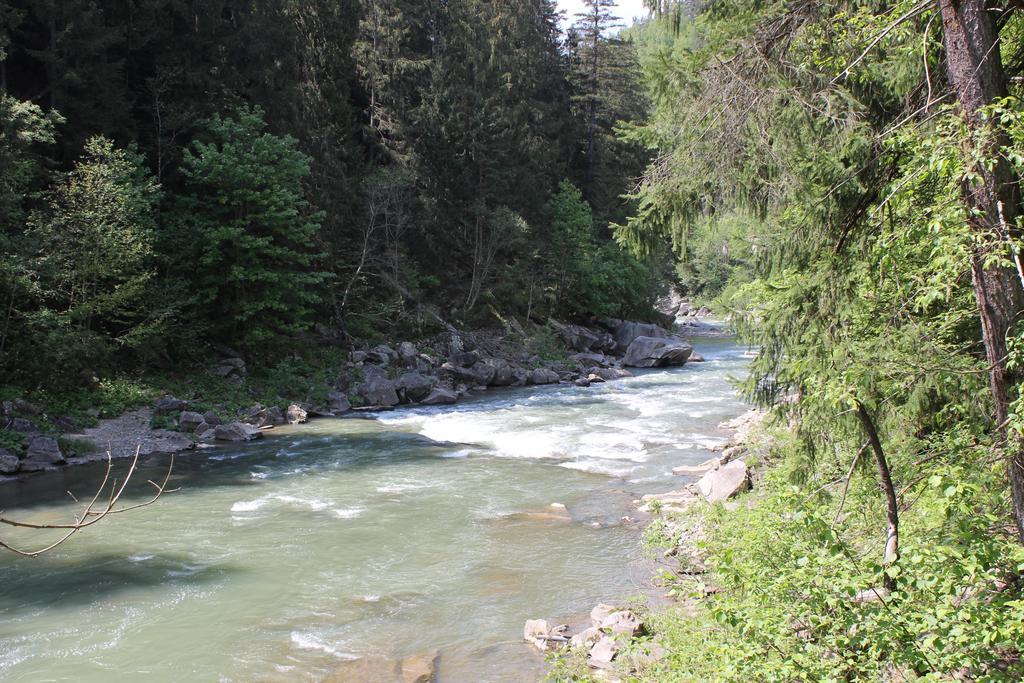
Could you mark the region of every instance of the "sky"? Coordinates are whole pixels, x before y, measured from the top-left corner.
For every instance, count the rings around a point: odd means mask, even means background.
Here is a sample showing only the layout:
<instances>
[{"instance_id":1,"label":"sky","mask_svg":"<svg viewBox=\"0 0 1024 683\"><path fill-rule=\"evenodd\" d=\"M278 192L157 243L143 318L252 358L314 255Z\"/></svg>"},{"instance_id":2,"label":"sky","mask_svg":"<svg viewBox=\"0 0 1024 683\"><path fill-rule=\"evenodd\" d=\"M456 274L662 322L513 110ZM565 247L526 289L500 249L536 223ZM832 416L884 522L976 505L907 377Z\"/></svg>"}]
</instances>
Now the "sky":
<instances>
[{"instance_id":1,"label":"sky","mask_svg":"<svg viewBox=\"0 0 1024 683\"><path fill-rule=\"evenodd\" d=\"M643 0L618 0L616 3L616 14L623 19L622 23L628 26L632 22L633 18L640 18L646 16L647 12L643 7ZM581 10L584 4L582 0L557 0L558 7L566 12L566 21L569 25L575 21L575 14Z\"/></svg>"}]
</instances>

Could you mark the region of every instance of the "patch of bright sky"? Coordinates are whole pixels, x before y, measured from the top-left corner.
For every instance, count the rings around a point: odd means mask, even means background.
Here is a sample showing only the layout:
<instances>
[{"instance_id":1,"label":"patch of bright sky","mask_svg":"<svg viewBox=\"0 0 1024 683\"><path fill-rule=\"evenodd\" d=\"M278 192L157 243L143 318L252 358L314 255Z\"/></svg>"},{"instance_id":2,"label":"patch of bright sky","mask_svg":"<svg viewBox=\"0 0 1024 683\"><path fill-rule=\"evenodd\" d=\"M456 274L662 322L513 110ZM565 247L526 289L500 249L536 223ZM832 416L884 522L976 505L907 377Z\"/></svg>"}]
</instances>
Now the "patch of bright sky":
<instances>
[{"instance_id":1,"label":"patch of bright sky","mask_svg":"<svg viewBox=\"0 0 1024 683\"><path fill-rule=\"evenodd\" d=\"M643 4L643 0L617 0L615 14L620 17L623 25L628 26L636 19L640 19L646 17L648 13ZM557 0L558 8L565 11L565 19L562 26L572 25L576 19L575 14L583 10L584 4L582 0Z\"/></svg>"}]
</instances>

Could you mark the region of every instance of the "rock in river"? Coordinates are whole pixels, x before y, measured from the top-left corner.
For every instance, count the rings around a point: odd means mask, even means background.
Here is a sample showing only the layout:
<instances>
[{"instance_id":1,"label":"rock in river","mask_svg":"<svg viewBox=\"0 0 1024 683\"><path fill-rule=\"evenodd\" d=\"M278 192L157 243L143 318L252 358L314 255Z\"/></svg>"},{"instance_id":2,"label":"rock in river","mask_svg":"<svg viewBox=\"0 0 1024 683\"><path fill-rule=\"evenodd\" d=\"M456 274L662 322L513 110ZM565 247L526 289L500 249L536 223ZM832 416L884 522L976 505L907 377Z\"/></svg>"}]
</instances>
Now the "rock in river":
<instances>
[{"instance_id":1,"label":"rock in river","mask_svg":"<svg viewBox=\"0 0 1024 683\"><path fill-rule=\"evenodd\" d=\"M648 337L641 336L634 339L629 345L622 362L624 366L635 367L658 367L684 365L693 350L691 345L680 339L676 338Z\"/></svg>"},{"instance_id":2,"label":"rock in river","mask_svg":"<svg viewBox=\"0 0 1024 683\"><path fill-rule=\"evenodd\" d=\"M241 422L234 422L224 425L219 425L214 428L214 437L217 441L238 442L254 440L262 437L262 432L257 428L251 425Z\"/></svg>"}]
</instances>

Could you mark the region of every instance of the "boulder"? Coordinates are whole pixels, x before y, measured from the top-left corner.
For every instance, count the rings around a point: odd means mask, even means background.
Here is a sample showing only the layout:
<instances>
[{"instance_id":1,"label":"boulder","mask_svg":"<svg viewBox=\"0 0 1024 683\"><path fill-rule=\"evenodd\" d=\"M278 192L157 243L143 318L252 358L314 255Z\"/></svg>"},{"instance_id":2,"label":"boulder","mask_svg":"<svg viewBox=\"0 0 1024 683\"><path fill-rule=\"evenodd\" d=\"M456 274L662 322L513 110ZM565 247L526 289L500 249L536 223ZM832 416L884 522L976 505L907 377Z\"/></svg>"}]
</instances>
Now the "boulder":
<instances>
[{"instance_id":1,"label":"boulder","mask_svg":"<svg viewBox=\"0 0 1024 683\"><path fill-rule=\"evenodd\" d=\"M516 380L511 366L506 360L497 358L488 358L483 361L483 364L494 369L493 377L490 379L489 386L510 386Z\"/></svg>"},{"instance_id":2,"label":"boulder","mask_svg":"<svg viewBox=\"0 0 1024 683\"><path fill-rule=\"evenodd\" d=\"M63 465L67 463L56 439L43 436L32 436L28 442L25 457L21 462L20 469L27 472L38 471L57 465Z\"/></svg>"},{"instance_id":3,"label":"boulder","mask_svg":"<svg viewBox=\"0 0 1024 683\"><path fill-rule=\"evenodd\" d=\"M40 430L34 422L20 417L16 417L9 420L6 425L5 428L10 431L26 435L36 435L40 433Z\"/></svg>"},{"instance_id":4,"label":"boulder","mask_svg":"<svg viewBox=\"0 0 1024 683\"><path fill-rule=\"evenodd\" d=\"M695 351L692 351L688 359L688 362L705 362L705 358L699 353Z\"/></svg>"},{"instance_id":5,"label":"boulder","mask_svg":"<svg viewBox=\"0 0 1024 683\"><path fill-rule=\"evenodd\" d=\"M447 380L453 385L463 383L472 386L488 386L496 376L497 371L495 367L486 363L476 363L468 367L449 362L445 362L438 370L439 377Z\"/></svg>"},{"instance_id":6,"label":"boulder","mask_svg":"<svg viewBox=\"0 0 1024 683\"><path fill-rule=\"evenodd\" d=\"M450 355L448 362L453 366L461 368L470 368L480 361L482 358L479 352L475 351L458 351Z\"/></svg>"},{"instance_id":7,"label":"boulder","mask_svg":"<svg viewBox=\"0 0 1024 683\"><path fill-rule=\"evenodd\" d=\"M209 424L204 421L199 424L195 428L193 433L198 437L202 437L209 432L211 433L210 435L212 438L212 431L214 428L214 426Z\"/></svg>"},{"instance_id":8,"label":"boulder","mask_svg":"<svg viewBox=\"0 0 1024 683\"><path fill-rule=\"evenodd\" d=\"M524 640L531 643L542 652L553 646L558 647L569 641L565 634L568 630L568 625L550 626L546 620L540 619L536 620L526 620L524 627Z\"/></svg>"},{"instance_id":9,"label":"boulder","mask_svg":"<svg viewBox=\"0 0 1024 683\"><path fill-rule=\"evenodd\" d=\"M178 419L178 427L180 431L187 432L195 432L197 427L201 424L208 424L204 416L196 412L188 411L182 411Z\"/></svg>"},{"instance_id":10,"label":"boulder","mask_svg":"<svg viewBox=\"0 0 1024 683\"><path fill-rule=\"evenodd\" d=\"M235 357L228 357L220 360L214 370L215 373L222 377L235 376L239 376L245 373L246 369L246 364L241 358Z\"/></svg>"},{"instance_id":11,"label":"boulder","mask_svg":"<svg viewBox=\"0 0 1024 683\"><path fill-rule=\"evenodd\" d=\"M436 680L438 663L441 655L437 649L432 651L416 655L403 659L400 665L400 674L402 683L432 683Z\"/></svg>"},{"instance_id":12,"label":"boulder","mask_svg":"<svg viewBox=\"0 0 1024 683\"><path fill-rule=\"evenodd\" d=\"M557 372L547 368L539 368L530 372L529 379L529 383L537 385L544 385L558 383L560 378Z\"/></svg>"},{"instance_id":13,"label":"boulder","mask_svg":"<svg viewBox=\"0 0 1024 683\"><path fill-rule=\"evenodd\" d=\"M256 427L260 427L269 426L274 424L283 423L283 414L279 407L266 408L259 404L257 404L240 414L240 421Z\"/></svg>"},{"instance_id":14,"label":"boulder","mask_svg":"<svg viewBox=\"0 0 1024 683\"><path fill-rule=\"evenodd\" d=\"M20 469L20 459L15 455L4 449L0 448L0 474L14 474Z\"/></svg>"},{"instance_id":15,"label":"boulder","mask_svg":"<svg viewBox=\"0 0 1024 683\"><path fill-rule=\"evenodd\" d=\"M601 350L604 346L607 334L578 325L563 324L551 319L550 323L563 343L572 350L583 352L594 350Z\"/></svg>"},{"instance_id":16,"label":"boulder","mask_svg":"<svg viewBox=\"0 0 1024 683\"><path fill-rule=\"evenodd\" d=\"M335 415L344 413L351 410L351 404L348 398L343 392L333 391L328 393L327 397L328 403L327 407L329 411Z\"/></svg>"},{"instance_id":17,"label":"boulder","mask_svg":"<svg viewBox=\"0 0 1024 683\"><path fill-rule=\"evenodd\" d=\"M586 353L577 353L570 356L569 358L584 367L589 367L594 366L605 367L611 364L610 358L601 353L595 353L590 352Z\"/></svg>"},{"instance_id":18,"label":"boulder","mask_svg":"<svg viewBox=\"0 0 1024 683\"><path fill-rule=\"evenodd\" d=\"M399 344L397 351L398 356L403 365L407 367L415 366L418 359L419 353L415 345L409 342L403 342Z\"/></svg>"},{"instance_id":19,"label":"boulder","mask_svg":"<svg viewBox=\"0 0 1024 683\"><path fill-rule=\"evenodd\" d=\"M589 384L603 383L607 380L596 374L591 373L586 376L586 380L587 380Z\"/></svg>"},{"instance_id":20,"label":"boulder","mask_svg":"<svg viewBox=\"0 0 1024 683\"><path fill-rule=\"evenodd\" d=\"M622 634L631 637L644 633L644 623L631 610L619 610L611 613L604 617L599 626L601 630L615 634Z\"/></svg>"},{"instance_id":21,"label":"boulder","mask_svg":"<svg viewBox=\"0 0 1024 683\"><path fill-rule=\"evenodd\" d=\"M395 382L382 377L374 377L359 385L357 392L363 398L367 405L372 406L392 407L400 403Z\"/></svg>"},{"instance_id":22,"label":"boulder","mask_svg":"<svg viewBox=\"0 0 1024 683\"><path fill-rule=\"evenodd\" d=\"M622 368L603 368L593 367L588 370L588 376L592 375L600 378L606 381L634 376L631 372Z\"/></svg>"},{"instance_id":23,"label":"boulder","mask_svg":"<svg viewBox=\"0 0 1024 683\"><path fill-rule=\"evenodd\" d=\"M711 503L724 501L740 492L750 488L750 480L748 468L742 460L734 460L704 475L697 483L697 487L701 495Z\"/></svg>"},{"instance_id":24,"label":"boulder","mask_svg":"<svg viewBox=\"0 0 1024 683\"><path fill-rule=\"evenodd\" d=\"M366 355L366 361L372 363L385 366L399 359L399 353L386 344L381 344L372 348Z\"/></svg>"},{"instance_id":25,"label":"boulder","mask_svg":"<svg viewBox=\"0 0 1024 683\"><path fill-rule=\"evenodd\" d=\"M595 628L599 628L605 619L611 614L617 611L616 607L602 603L598 603L591 611L590 615L592 624Z\"/></svg>"},{"instance_id":26,"label":"boulder","mask_svg":"<svg viewBox=\"0 0 1024 683\"><path fill-rule=\"evenodd\" d=\"M692 352L692 346L680 339L673 338L639 336L629 344L622 362L624 366L633 367L659 367L684 365Z\"/></svg>"},{"instance_id":27,"label":"boulder","mask_svg":"<svg viewBox=\"0 0 1024 683\"><path fill-rule=\"evenodd\" d=\"M399 377L396 386L399 396L407 402L419 402L429 396L436 382L435 378L426 376L417 372L408 372Z\"/></svg>"},{"instance_id":28,"label":"boulder","mask_svg":"<svg viewBox=\"0 0 1024 683\"><path fill-rule=\"evenodd\" d=\"M154 405L154 414L160 416L175 414L187 409L187 402L170 396L167 396L156 401Z\"/></svg>"},{"instance_id":29,"label":"boulder","mask_svg":"<svg viewBox=\"0 0 1024 683\"><path fill-rule=\"evenodd\" d=\"M608 668L620 649L620 645L612 638L608 636L604 636L590 649L588 663L595 668Z\"/></svg>"},{"instance_id":30,"label":"boulder","mask_svg":"<svg viewBox=\"0 0 1024 683\"><path fill-rule=\"evenodd\" d=\"M631 343L638 337L664 338L670 336L669 332L655 324L626 321L611 320L606 322L612 330L612 334L615 346L615 352L620 355L625 353Z\"/></svg>"},{"instance_id":31,"label":"boulder","mask_svg":"<svg viewBox=\"0 0 1024 683\"><path fill-rule=\"evenodd\" d=\"M440 405L453 404L457 402L458 396L453 392L447 389L439 387L435 387L431 391L429 395L419 402L424 405Z\"/></svg>"},{"instance_id":32,"label":"boulder","mask_svg":"<svg viewBox=\"0 0 1024 683\"><path fill-rule=\"evenodd\" d=\"M589 387L591 385L591 381L587 378L582 377L575 380L574 384L578 387L585 388Z\"/></svg>"},{"instance_id":33,"label":"boulder","mask_svg":"<svg viewBox=\"0 0 1024 683\"><path fill-rule=\"evenodd\" d=\"M22 398L16 398L9 401L4 401L2 405L2 414L9 416L19 415L22 416L38 416L43 411L40 407Z\"/></svg>"},{"instance_id":34,"label":"boulder","mask_svg":"<svg viewBox=\"0 0 1024 683\"><path fill-rule=\"evenodd\" d=\"M585 648L588 650L601 639L604 635L601 630L595 627L588 627L587 629L573 636L570 640L570 648L574 649L581 648Z\"/></svg>"},{"instance_id":35,"label":"boulder","mask_svg":"<svg viewBox=\"0 0 1024 683\"><path fill-rule=\"evenodd\" d=\"M262 433L258 428L244 422L234 422L224 425L218 425L214 427L214 439L218 441L235 442L241 442L253 440L262 437Z\"/></svg>"},{"instance_id":36,"label":"boulder","mask_svg":"<svg viewBox=\"0 0 1024 683\"><path fill-rule=\"evenodd\" d=\"M217 414L211 411L209 411L203 414L203 420L209 425L214 426L222 424L223 422Z\"/></svg>"},{"instance_id":37,"label":"boulder","mask_svg":"<svg viewBox=\"0 0 1024 683\"><path fill-rule=\"evenodd\" d=\"M436 679L436 672L439 654L436 650L427 653L410 657L400 660L381 657L370 657L346 661L338 665L330 676L324 679L324 683L433 683Z\"/></svg>"},{"instance_id":38,"label":"boulder","mask_svg":"<svg viewBox=\"0 0 1024 683\"><path fill-rule=\"evenodd\" d=\"M285 411L285 418L288 424L299 424L307 422L308 418L307 410L296 404L290 404Z\"/></svg>"},{"instance_id":39,"label":"boulder","mask_svg":"<svg viewBox=\"0 0 1024 683\"><path fill-rule=\"evenodd\" d=\"M349 356L351 362L357 364L363 363L367 360L368 354L364 351L358 350L356 351L352 351Z\"/></svg>"}]
</instances>

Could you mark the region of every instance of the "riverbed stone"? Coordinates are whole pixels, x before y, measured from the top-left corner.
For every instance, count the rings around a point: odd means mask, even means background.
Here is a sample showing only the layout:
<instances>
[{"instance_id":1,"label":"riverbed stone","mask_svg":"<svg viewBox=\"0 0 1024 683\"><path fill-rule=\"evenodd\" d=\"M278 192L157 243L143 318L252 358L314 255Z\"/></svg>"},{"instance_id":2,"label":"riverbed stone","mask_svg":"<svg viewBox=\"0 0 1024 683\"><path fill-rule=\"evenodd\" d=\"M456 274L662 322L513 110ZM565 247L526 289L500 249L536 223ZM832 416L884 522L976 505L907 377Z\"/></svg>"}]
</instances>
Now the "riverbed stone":
<instances>
[{"instance_id":1,"label":"riverbed stone","mask_svg":"<svg viewBox=\"0 0 1024 683\"><path fill-rule=\"evenodd\" d=\"M548 368L539 368L532 371L531 370L529 382L536 385L545 385L558 383L560 378L557 372Z\"/></svg>"},{"instance_id":2,"label":"riverbed stone","mask_svg":"<svg viewBox=\"0 0 1024 683\"><path fill-rule=\"evenodd\" d=\"M489 386L497 386L499 387L510 386L515 380L512 367L506 360L497 358L486 358L482 363L494 369L494 372L488 383Z\"/></svg>"},{"instance_id":3,"label":"riverbed stone","mask_svg":"<svg viewBox=\"0 0 1024 683\"><path fill-rule=\"evenodd\" d=\"M5 427L8 431L15 432L29 436L40 434L40 430L34 422L20 417L16 417L11 419L6 423Z\"/></svg>"},{"instance_id":4,"label":"riverbed stone","mask_svg":"<svg viewBox=\"0 0 1024 683\"><path fill-rule=\"evenodd\" d=\"M431 390L430 394L420 402L424 405L442 405L453 404L457 402L458 398L457 394L450 390L440 387L436 387Z\"/></svg>"},{"instance_id":5,"label":"riverbed stone","mask_svg":"<svg viewBox=\"0 0 1024 683\"><path fill-rule=\"evenodd\" d=\"M607 615L601 622L599 628L604 631L614 634L620 634L631 637L644 633L644 626L643 622L636 614L629 610L618 610Z\"/></svg>"},{"instance_id":6,"label":"riverbed stone","mask_svg":"<svg viewBox=\"0 0 1024 683\"><path fill-rule=\"evenodd\" d=\"M603 620L618 609L613 606L602 603L598 603L591 611L590 616L592 624L595 628L600 628Z\"/></svg>"},{"instance_id":7,"label":"riverbed stone","mask_svg":"<svg viewBox=\"0 0 1024 683\"><path fill-rule=\"evenodd\" d=\"M419 356L419 352L415 345L407 341L399 343L397 350L398 357L401 363L406 367L415 367Z\"/></svg>"},{"instance_id":8,"label":"riverbed stone","mask_svg":"<svg viewBox=\"0 0 1024 683\"><path fill-rule=\"evenodd\" d=\"M385 366L399 360L399 353L386 344L381 344L372 348L367 354L366 361L372 363Z\"/></svg>"},{"instance_id":9,"label":"riverbed stone","mask_svg":"<svg viewBox=\"0 0 1024 683\"><path fill-rule=\"evenodd\" d=\"M614 638L608 636L604 636L590 649L588 663L592 666L598 668L608 668L620 650L620 646Z\"/></svg>"},{"instance_id":10,"label":"riverbed stone","mask_svg":"<svg viewBox=\"0 0 1024 683\"><path fill-rule=\"evenodd\" d=\"M404 398L406 402L419 402L428 397L436 383L436 379L422 374L418 372L408 372L400 376L396 383L396 387L400 398Z\"/></svg>"},{"instance_id":11,"label":"riverbed stone","mask_svg":"<svg viewBox=\"0 0 1024 683\"><path fill-rule=\"evenodd\" d=\"M187 402L173 396L165 396L157 400L153 405L153 411L154 415L173 415L182 411L189 407Z\"/></svg>"},{"instance_id":12,"label":"riverbed stone","mask_svg":"<svg viewBox=\"0 0 1024 683\"><path fill-rule=\"evenodd\" d=\"M706 360L700 353L696 351L692 351L688 360L688 362L706 362Z\"/></svg>"},{"instance_id":13,"label":"riverbed stone","mask_svg":"<svg viewBox=\"0 0 1024 683\"><path fill-rule=\"evenodd\" d=\"M670 337L669 332L658 325L647 323L641 323L633 321L609 320L603 323L611 328L617 354L624 354L632 342L639 337L659 338Z\"/></svg>"},{"instance_id":14,"label":"riverbed stone","mask_svg":"<svg viewBox=\"0 0 1024 683\"><path fill-rule=\"evenodd\" d=\"M742 460L734 460L704 475L697 483L697 487L701 495L708 501L713 503L725 501L740 492L750 488L750 477L748 468Z\"/></svg>"},{"instance_id":15,"label":"riverbed stone","mask_svg":"<svg viewBox=\"0 0 1024 683\"><path fill-rule=\"evenodd\" d=\"M369 406L392 407L400 403L395 382L384 377L374 377L359 385L357 392Z\"/></svg>"},{"instance_id":16,"label":"riverbed stone","mask_svg":"<svg viewBox=\"0 0 1024 683\"><path fill-rule=\"evenodd\" d=\"M334 391L327 394L328 403L327 410L336 415L351 411L351 404L348 398L343 392Z\"/></svg>"},{"instance_id":17,"label":"riverbed stone","mask_svg":"<svg viewBox=\"0 0 1024 683\"><path fill-rule=\"evenodd\" d=\"M54 466L67 464L65 458L56 439L43 436L34 436L28 441L25 456L21 463L20 469L27 472L43 470Z\"/></svg>"},{"instance_id":18,"label":"riverbed stone","mask_svg":"<svg viewBox=\"0 0 1024 683\"><path fill-rule=\"evenodd\" d=\"M692 352L692 346L681 339L642 336L636 338L629 344L622 362L624 366L646 368L684 365Z\"/></svg>"},{"instance_id":19,"label":"riverbed stone","mask_svg":"<svg viewBox=\"0 0 1024 683\"><path fill-rule=\"evenodd\" d=\"M0 474L12 474L17 472L20 467L20 459L15 455L4 449L0 448Z\"/></svg>"},{"instance_id":20,"label":"riverbed stone","mask_svg":"<svg viewBox=\"0 0 1024 683\"><path fill-rule=\"evenodd\" d=\"M182 411L178 418L178 427L180 431L187 432L195 432L200 424L208 424L204 416L196 412L188 411Z\"/></svg>"},{"instance_id":21,"label":"riverbed stone","mask_svg":"<svg viewBox=\"0 0 1024 683\"><path fill-rule=\"evenodd\" d=\"M285 418L288 424L299 424L307 422L308 418L308 413L303 407L293 403L288 406L285 412Z\"/></svg>"},{"instance_id":22,"label":"riverbed stone","mask_svg":"<svg viewBox=\"0 0 1024 683\"><path fill-rule=\"evenodd\" d=\"M242 422L233 422L228 424L214 427L214 437L217 441L236 442L241 442L253 440L263 436L262 431L253 425Z\"/></svg>"},{"instance_id":23,"label":"riverbed stone","mask_svg":"<svg viewBox=\"0 0 1024 683\"><path fill-rule=\"evenodd\" d=\"M588 650L602 638L605 636L599 628L591 626L581 632L574 635L570 640L570 648L575 649L586 648Z\"/></svg>"}]
</instances>

